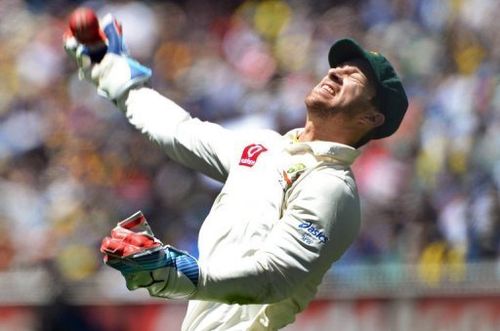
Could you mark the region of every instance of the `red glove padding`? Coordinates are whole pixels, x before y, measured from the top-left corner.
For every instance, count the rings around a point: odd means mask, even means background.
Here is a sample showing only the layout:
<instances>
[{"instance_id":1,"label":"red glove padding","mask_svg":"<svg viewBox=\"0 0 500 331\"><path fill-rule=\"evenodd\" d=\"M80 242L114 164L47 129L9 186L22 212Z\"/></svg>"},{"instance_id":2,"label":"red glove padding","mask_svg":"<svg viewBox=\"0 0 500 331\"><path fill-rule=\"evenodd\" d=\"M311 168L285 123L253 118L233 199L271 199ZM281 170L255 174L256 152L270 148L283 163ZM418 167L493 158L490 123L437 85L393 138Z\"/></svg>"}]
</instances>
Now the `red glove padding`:
<instances>
[{"instance_id":1,"label":"red glove padding","mask_svg":"<svg viewBox=\"0 0 500 331\"><path fill-rule=\"evenodd\" d=\"M115 257L126 257L145 250L161 246L161 242L155 241L155 238L148 235L136 233L129 230L118 228L113 229L111 233L111 237L105 237L102 241L101 247L100 249L102 253Z\"/></svg>"},{"instance_id":2,"label":"red glove padding","mask_svg":"<svg viewBox=\"0 0 500 331\"><path fill-rule=\"evenodd\" d=\"M163 245L159 240L155 238L150 228L141 212L138 212L120 223L111 231L111 237L108 236L103 239L101 244L100 251L105 254L104 258L104 262L107 262L109 257L116 258L122 258L141 252L159 247Z\"/></svg>"}]
</instances>

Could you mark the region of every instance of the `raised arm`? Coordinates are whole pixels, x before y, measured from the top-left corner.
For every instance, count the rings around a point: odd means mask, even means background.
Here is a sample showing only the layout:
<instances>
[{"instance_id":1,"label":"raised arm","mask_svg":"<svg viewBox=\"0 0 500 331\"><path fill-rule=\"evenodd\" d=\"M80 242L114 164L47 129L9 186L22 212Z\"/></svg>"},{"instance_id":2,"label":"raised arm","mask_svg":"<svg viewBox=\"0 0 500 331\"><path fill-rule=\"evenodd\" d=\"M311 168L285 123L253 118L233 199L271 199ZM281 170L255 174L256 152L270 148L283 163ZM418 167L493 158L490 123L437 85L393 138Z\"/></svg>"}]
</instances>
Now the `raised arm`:
<instances>
[{"instance_id":1,"label":"raised arm","mask_svg":"<svg viewBox=\"0 0 500 331\"><path fill-rule=\"evenodd\" d=\"M153 90L144 86L152 74L151 70L133 59L128 54L122 38L120 25L111 15L107 15L102 21L102 34L106 40L106 53L98 58L94 53L96 49L78 42L75 37L68 32L65 36L64 46L69 55L75 58L78 65L80 78L89 80L96 85L98 93L115 104L125 113L131 124L161 145L170 157L184 165L199 171L217 180L224 181L229 170L233 150L232 143L236 141L232 133L215 124L204 122L193 118L177 104ZM102 46L99 51L100 56L102 52Z\"/></svg>"},{"instance_id":2,"label":"raised arm","mask_svg":"<svg viewBox=\"0 0 500 331\"><path fill-rule=\"evenodd\" d=\"M143 133L148 135L151 139L160 145L170 158L186 166L201 172L217 180L224 181L227 176L232 158L235 152L234 144L237 139L234 133L214 123L200 121L196 118L192 118L188 112L171 100L148 88L138 88L130 91L126 97L117 104L124 111L130 123Z\"/></svg>"}]
</instances>

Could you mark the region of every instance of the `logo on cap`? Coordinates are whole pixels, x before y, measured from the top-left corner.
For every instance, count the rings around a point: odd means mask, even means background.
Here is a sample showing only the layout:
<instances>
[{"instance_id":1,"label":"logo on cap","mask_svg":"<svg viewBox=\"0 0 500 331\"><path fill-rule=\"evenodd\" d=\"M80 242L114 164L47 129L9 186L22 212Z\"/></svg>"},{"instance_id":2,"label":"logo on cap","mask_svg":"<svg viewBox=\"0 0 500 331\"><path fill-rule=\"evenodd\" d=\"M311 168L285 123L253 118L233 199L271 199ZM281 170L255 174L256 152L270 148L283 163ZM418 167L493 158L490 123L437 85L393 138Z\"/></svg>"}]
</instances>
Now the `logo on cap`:
<instances>
[{"instance_id":1,"label":"logo on cap","mask_svg":"<svg viewBox=\"0 0 500 331\"><path fill-rule=\"evenodd\" d=\"M257 159L261 153L267 151L267 148L260 144L250 144L244 148L239 164L240 165L244 166L251 167L256 164Z\"/></svg>"}]
</instances>

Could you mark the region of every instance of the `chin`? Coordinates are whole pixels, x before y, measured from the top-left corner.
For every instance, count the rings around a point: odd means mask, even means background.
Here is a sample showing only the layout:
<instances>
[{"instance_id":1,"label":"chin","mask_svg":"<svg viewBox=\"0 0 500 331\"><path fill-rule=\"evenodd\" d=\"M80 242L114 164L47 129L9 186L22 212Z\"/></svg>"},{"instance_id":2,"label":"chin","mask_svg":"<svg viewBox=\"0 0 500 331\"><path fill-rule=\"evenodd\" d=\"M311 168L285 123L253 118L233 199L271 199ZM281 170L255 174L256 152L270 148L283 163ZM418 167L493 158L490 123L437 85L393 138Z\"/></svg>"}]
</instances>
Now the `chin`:
<instances>
[{"instance_id":1,"label":"chin","mask_svg":"<svg viewBox=\"0 0 500 331\"><path fill-rule=\"evenodd\" d=\"M312 93L308 95L305 100L305 104L308 109L320 109L325 108L325 104L322 100Z\"/></svg>"},{"instance_id":2,"label":"chin","mask_svg":"<svg viewBox=\"0 0 500 331\"><path fill-rule=\"evenodd\" d=\"M305 99L305 103L308 113L316 115L325 116L330 115L334 113L333 109L332 109L326 106L324 102L312 96Z\"/></svg>"},{"instance_id":3,"label":"chin","mask_svg":"<svg viewBox=\"0 0 500 331\"><path fill-rule=\"evenodd\" d=\"M316 94L314 90L305 98L305 104L308 110L313 112L316 113L323 113L323 114L335 112L334 108L331 104L333 100L328 100L323 96L317 93Z\"/></svg>"}]
</instances>

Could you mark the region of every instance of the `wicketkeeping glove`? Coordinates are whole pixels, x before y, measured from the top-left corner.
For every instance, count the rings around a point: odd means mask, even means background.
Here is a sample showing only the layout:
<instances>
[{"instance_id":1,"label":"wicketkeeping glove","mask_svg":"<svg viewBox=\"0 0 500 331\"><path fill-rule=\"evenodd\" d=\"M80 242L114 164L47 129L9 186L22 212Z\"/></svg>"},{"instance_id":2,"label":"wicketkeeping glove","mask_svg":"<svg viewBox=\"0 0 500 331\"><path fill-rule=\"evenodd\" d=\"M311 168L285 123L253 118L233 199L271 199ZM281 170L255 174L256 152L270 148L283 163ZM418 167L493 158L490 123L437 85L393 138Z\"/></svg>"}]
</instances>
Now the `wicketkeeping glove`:
<instances>
[{"instance_id":1,"label":"wicketkeeping glove","mask_svg":"<svg viewBox=\"0 0 500 331\"><path fill-rule=\"evenodd\" d=\"M64 36L64 47L66 51L71 57L75 59L79 69L79 77L90 81L96 85L99 94L114 102L122 96L129 90L134 87L140 86L149 80L152 74L151 69L130 58L122 36L121 25L112 15L108 14L103 19L101 24L105 39L105 45L93 47L81 44L68 31Z\"/></svg>"},{"instance_id":2,"label":"wicketkeeping glove","mask_svg":"<svg viewBox=\"0 0 500 331\"><path fill-rule=\"evenodd\" d=\"M67 54L76 62L78 69L78 77L82 80L84 79L88 81L92 82L91 77L91 72L93 65L93 63L97 63L102 60L107 51L107 44L101 44L93 46L86 46L78 42L76 38L72 35L69 29L63 36L63 46Z\"/></svg>"},{"instance_id":3,"label":"wicketkeeping glove","mask_svg":"<svg viewBox=\"0 0 500 331\"><path fill-rule=\"evenodd\" d=\"M196 292L199 275L199 267L196 259L187 253L176 249L168 245L163 245L153 234L145 218L140 211L116 225L111 232L111 236L103 239L101 246L101 252L105 254L104 259L106 264L120 271L125 278L127 287L130 291L139 288L147 288L151 296L179 299L188 299Z\"/></svg>"}]
</instances>

